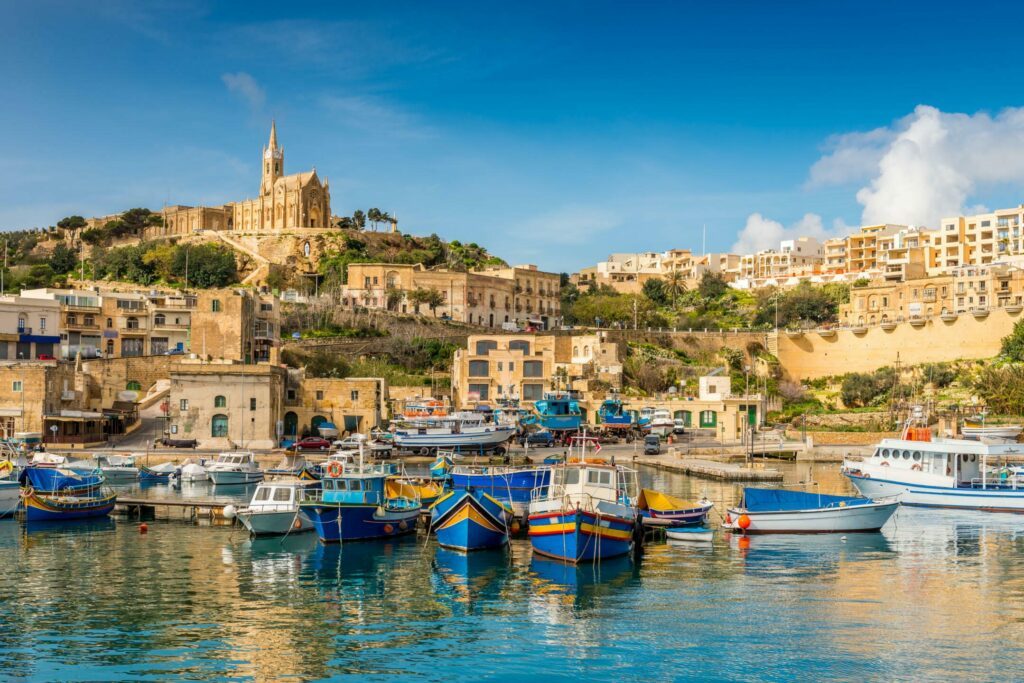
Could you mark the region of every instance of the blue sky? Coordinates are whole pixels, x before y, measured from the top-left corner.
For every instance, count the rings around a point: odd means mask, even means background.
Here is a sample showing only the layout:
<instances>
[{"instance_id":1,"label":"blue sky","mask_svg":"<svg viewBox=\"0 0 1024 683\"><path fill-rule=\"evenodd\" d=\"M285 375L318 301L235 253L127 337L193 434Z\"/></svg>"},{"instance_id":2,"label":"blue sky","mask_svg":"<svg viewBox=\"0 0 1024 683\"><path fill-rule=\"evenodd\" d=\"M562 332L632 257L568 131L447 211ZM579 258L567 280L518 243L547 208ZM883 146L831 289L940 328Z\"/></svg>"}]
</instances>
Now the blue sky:
<instances>
[{"instance_id":1,"label":"blue sky","mask_svg":"<svg viewBox=\"0 0 1024 683\"><path fill-rule=\"evenodd\" d=\"M605 3L601 2L475 3L59 3L43 1L8 5L0 32L5 100L0 112L5 152L0 157L0 229L50 225L71 212L92 216L141 205L218 203L253 196L258 190L260 148L275 117L289 173L314 167L331 181L333 210L340 215L376 205L399 216L403 230L480 243L510 260L557 270L574 270L615 252L701 246L702 225L707 225L707 249L759 248L798 231L825 236L869 220L930 224L952 211L1024 203L1024 114L1021 110L1020 8L997 4L887 3Z\"/></svg>"}]
</instances>

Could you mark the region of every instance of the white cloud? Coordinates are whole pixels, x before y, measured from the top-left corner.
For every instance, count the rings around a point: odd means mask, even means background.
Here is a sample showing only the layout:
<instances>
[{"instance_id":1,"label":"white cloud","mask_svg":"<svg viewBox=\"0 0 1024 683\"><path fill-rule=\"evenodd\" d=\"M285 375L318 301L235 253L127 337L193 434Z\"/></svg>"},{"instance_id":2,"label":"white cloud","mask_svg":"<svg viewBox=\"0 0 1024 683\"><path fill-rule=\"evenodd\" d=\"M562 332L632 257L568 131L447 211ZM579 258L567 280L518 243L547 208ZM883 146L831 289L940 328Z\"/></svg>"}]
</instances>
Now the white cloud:
<instances>
[{"instance_id":1,"label":"white cloud","mask_svg":"<svg viewBox=\"0 0 1024 683\"><path fill-rule=\"evenodd\" d=\"M229 91L245 100L253 111L259 111L264 105L266 98L266 93L253 76L245 72L225 73L220 77Z\"/></svg>"},{"instance_id":2,"label":"white cloud","mask_svg":"<svg viewBox=\"0 0 1024 683\"><path fill-rule=\"evenodd\" d=\"M936 226L941 218L983 208L966 204L979 191L998 184L1024 182L1024 108L1007 108L993 116L982 111L974 114L948 113L921 104L909 115L898 120L890 127L832 137L827 147L830 151L812 166L808 185L812 187L851 183L865 183L857 193L857 200L863 206L862 221L866 224L885 222Z\"/></svg>"},{"instance_id":3,"label":"white cloud","mask_svg":"<svg viewBox=\"0 0 1024 683\"><path fill-rule=\"evenodd\" d=\"M769 219L758 212L748 216L745 226L737 236L737 240L732 247L732 253L748 254L767 249L778 249L780 241L802 237L811 237L823 241L849 228L837 219L831 231L825 229L821 216L811 213L805 214L799 221L788 227L777 221Z\"/></svg>"}]
</instances>

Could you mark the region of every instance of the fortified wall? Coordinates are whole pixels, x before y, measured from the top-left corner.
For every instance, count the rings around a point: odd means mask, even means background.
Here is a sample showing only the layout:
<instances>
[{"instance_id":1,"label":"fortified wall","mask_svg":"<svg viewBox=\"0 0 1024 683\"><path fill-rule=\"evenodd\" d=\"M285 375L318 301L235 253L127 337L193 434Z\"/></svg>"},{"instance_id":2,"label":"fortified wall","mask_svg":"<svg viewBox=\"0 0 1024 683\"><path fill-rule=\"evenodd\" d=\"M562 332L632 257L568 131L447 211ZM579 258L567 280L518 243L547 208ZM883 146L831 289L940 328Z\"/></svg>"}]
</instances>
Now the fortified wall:
<instances>
[{"instance_id":1,"label":"fortified wall","mask_svg":"<svg viewBox=\"0 0 1024 683\"><path fill-rule=\"evenodd\" d=\"M777 355L786 376L796 380L870 371L895 364L898 355L900 363L906 365L967 359L982 359L999 355L1002 338L1010 333L1015 323L1024 317L1021 313L1010 313L1003 309L993 309L985 315L961 313L955 319L945 320L938 316L914 322L900 322L888 330L878 326L828 331L778 332Z\"/></svg>"}]
</instances>

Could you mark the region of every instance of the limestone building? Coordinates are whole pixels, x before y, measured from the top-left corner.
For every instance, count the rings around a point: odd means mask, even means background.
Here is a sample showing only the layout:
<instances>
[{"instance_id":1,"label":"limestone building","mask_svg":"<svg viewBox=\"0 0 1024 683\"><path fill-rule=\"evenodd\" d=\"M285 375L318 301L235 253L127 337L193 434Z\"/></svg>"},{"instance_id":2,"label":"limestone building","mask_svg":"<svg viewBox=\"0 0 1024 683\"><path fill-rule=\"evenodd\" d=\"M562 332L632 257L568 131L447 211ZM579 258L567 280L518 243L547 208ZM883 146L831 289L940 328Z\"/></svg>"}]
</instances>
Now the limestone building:
<instances>
[{"instance_id":1,"label":"limestone building","mask_svg":"<svg viewBox=\"0 0 1024 683\"><path fill-rule=\"evenodd\" d=\"M195 207L179 205L165 207L163 211L163 225L147 229L147 238L189 234L199 231L231 231L241 233L265 233L297 228L330 228L331 216L329 182L325 179L321 180L315 169L285 176L285 160L284 149L277 140L276 123L272 123L268 144L263 148L261 158L261 182L257 197L213 207Z\"/></svg>"}]
</instances>

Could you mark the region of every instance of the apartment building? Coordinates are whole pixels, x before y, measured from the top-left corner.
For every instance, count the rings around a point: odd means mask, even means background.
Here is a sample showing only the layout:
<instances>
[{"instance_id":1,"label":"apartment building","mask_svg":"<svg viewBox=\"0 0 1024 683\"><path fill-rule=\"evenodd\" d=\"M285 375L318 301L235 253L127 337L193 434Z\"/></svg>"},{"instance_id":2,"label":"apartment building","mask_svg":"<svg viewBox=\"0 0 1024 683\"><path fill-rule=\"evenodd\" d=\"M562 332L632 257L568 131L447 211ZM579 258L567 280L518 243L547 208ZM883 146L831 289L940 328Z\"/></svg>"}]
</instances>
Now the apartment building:
<instances>
[{"instance_id":1,"label":"apartment building","mask_svg":"<svg viewBox=\"0 0 1024 683\"><path fill-rule=\"evenodd\" d=\"M771 249L740 256L737 275L741 278L750 280L767 279L781 279L814 275L821 273L824 260L824 246L818 239L807 237L801 237L782 241L778 250Z\"/></svg>"},{"instance_id":2,"label":"apartment building","mask_svg":"<svg viewBox=\"0 0 1024 683\"><path fill-rule=\"evenodd\" d=\"M377 308L405 313L430 312L426 305L417 305L410 299L410 293L420 289L434 290L440 293L442 302L432 311L434 315L448 317L453 320L488 327L500 327L506 323L530 324L548 329L561 323L560 295L561 275L538 270L533 264L468 272L429 270L418 264L350 264L347 273L348 284L343 291L342 303L347 307Z\"/></svg>"},{"instance_id":3,"label":"apartment building","mask_svg":"<svg viewBox=\"0 0 1024 683\"><path fill-rule=\"evenodd\" d=\"M732 279L738 270L741 257L737 254L719 253L710 253L702 256L693 254L690 249L674 249L663 252L648 252L632 254L611 254L607 260L573 274L571 281L578 286L608 286L620 293L640 293L648 280L664 278L668 273L679 272L690 285L698 283L706 272L720 275L727 279Z\"/></svg>"},{"instance_id":4,"label":"apartment building","mask_svg":"<svg viewBox=\"0 0 1024 683\"><path fill-rule=\"evenodd\" d=\"M943 270L970 265L988 265L1010 257L1024 255L1024 203L1014 208L997 210L991 213L943 218L934 240L936 251L936 267Z\"/></svg>"},{"instance_id":5,"label":"apartment building","mask_svg":"<svg viewBox=\"0 0 1024 683\"><path fill-rule=\"evenodd\" d=\"M333 423L341 433L365 433L374 428L386 425L386 409L389 392L386 380L379 378L306 378L302 370L290 370L284 398L283 435L284 440L294 440L303 436L319 434L318 427L325 422Z\"/></svg>"},{"instance_id":6,"label":"apartment building","mask_svg":"<svg viewBox=\"0 0 1024 683\"><path fill-rule=\"evenodd\" d=\"M567 336L543 335L474 335L469 337L466 349L456 350L452 368L452 387L453 399L457 407L470 407L478 404L504 400L516 400L528 408L546 393L557 390L572 390L584 398L596 387L619 389L622 383L622 366L617 344L606 341L602 334Z\"/></svg>"},{"instance_id":7,"label":"apartment building","mask_svg":"<svg viewBox=\"0 0 1024 683\"><path fill-rule=\"evenodd\" d=\"M201 357L240 361L244 363L278 362L280 342L280 307L276 298L268 294L260 294L250 290L239 289L201 290L196 294L189 310L190 332L188 349ZM169 324L172 319L172 308L155 309L166 316L164 324Z\"/></svg>"},{"instance_id":8,"label":"apartment building","mask_svg":"<svg viewBox=\"0 0 1024 683\"><path fill-rule=\"evenodd\" d=\"M61 304L51 299L43 299L22 295L7 295L0 297L0 359L34 360L43 357L55 358L60 350L60 330Z\"/></svg>"}]
</instances>

